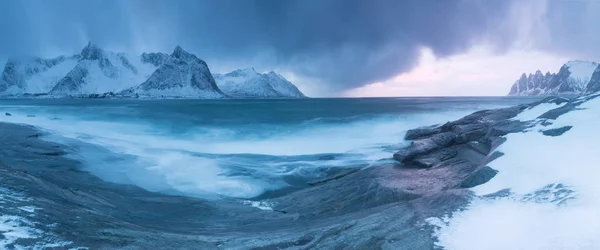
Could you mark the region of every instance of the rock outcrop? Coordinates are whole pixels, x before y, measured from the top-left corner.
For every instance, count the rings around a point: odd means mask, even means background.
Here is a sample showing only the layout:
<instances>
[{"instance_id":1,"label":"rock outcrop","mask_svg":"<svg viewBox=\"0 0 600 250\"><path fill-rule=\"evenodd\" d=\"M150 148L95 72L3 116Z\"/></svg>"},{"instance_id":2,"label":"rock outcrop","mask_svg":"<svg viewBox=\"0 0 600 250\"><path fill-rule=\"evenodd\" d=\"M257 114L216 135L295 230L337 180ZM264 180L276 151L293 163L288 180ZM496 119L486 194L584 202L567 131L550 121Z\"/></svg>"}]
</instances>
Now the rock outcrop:
<instances>
[{"instance_id":1,"label":"rock outcrop","mask_svg":"<svg viewBox=\"0 0 600 250\"><path fill-rule=\"evenodd\" d=\"M503 136L508 134L521 132L534 126L536 122L528 121L521 121L512 119L522 112L543 103L564 104L560 107L549 111L541 115L540 118L547 119L555 119L559 116L573 109L584 101L574 101L557 97L550 97L541 101L530 104L500 109L478 111L461 119L438 126L420 128L409 130L404 139L413 141L408 147L401 149L392 157L406 168L427 169L434 171L444 171L449 179L458 182L461 188L469 188L485 183L495 176L496 171L485 165L503 154L494 150L506 140ZM544 135L556 136L568 131L570 127L542 131ZM564 111L563 107L573 107Z\"/></svg>"},{"instance_id":2,"label":"rock outcrop","mask_svg":"<svg viewBox=\"0 0 600 250\"><path fill-rule=\"evenodd\" d=\"M459 186L465 188L476 186L486 182L494 176L495 172L488 168L486 164L498 156L492 153L504 140L502 136L509 133L518 132L528 127L528 123L510 120L528 107L524 105L496 110L486 110L477 112L458 120L434 127L409 130L406 135L406 140L413 140L409 147L402 149L394 154L394 159L401 163L406 167L413 168L426 168L439 170L451 167L459 171L450 172L455 180L460 181Z\"/></svg>"}]
</instances>

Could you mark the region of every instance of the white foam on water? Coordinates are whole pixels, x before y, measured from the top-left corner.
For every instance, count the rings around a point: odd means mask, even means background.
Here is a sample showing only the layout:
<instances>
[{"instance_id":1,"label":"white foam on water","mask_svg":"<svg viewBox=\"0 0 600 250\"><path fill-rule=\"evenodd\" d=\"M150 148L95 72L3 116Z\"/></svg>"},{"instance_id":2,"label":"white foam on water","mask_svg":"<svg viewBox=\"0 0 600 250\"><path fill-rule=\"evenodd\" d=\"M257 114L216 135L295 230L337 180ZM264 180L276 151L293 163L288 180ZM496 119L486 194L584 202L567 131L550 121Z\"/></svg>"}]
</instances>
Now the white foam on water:
<instances>
[{"instance_id":1,"label":"white foam on water","mask_svg":"<svg viewBox=\"0 0 600 250\"><path fill-rule=\"evenodd\" d=\"M189 194L204 195L208 195L215 194L234 197L251 197L259 195L265 191L265 189L276 188L280 186L243 177L229 177L225 176L225 170L219 167L218 162L215 160L191 156L174 152L152 156L150 155L145 155L145 159L152 159L149 164L146 170L162 176L170 187L178 191ZM145 176L143 175L131 175L143 179L135 183L141 183ZM151 189L153 185L151 184L143 186Z\"/></svg>"},{"instance_id":2,"label":"white foam on water","mask_svg":"<svg viewBox=\"0 0 600 250\"><path fill-rule=\"evenodd\" d=\"M436 220L438 244L445 249L476 250L488 249L600 249L600 180L600 165L597 160L600 122L600 97L581 105L582 110L573 111L561 116L554 122L553 127L572 125L572 129L560 136L552 137L542 135L539 130L544 128L540 126L526 133L509 134L506 141L498 150L506 154L488 165L500 172L488 183L471 189L479 195L490 194L507 188L514 194L505 198L474 200L466 210L454 213L444 224ZM573 192L573 199L562 202L552 202L552 198L536 199L535 197L548 195L538 191L550 184L561 184ZM533 199L522 199L514 197L534 197Z\"/></svg>"}]
</instances>

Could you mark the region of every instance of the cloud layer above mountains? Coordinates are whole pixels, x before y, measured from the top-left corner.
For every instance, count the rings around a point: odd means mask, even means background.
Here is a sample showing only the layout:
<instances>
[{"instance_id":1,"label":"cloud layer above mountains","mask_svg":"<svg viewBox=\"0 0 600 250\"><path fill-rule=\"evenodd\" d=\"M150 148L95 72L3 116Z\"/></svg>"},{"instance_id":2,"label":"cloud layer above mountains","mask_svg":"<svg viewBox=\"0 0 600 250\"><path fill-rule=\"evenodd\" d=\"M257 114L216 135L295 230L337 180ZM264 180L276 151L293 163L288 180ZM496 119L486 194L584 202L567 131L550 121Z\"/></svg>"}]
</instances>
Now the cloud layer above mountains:
<instances>
[{"instance_id":1,"label":"cloud layer above mountains","mask_svg":"<svg viewBox=\"0 0 600 250\"><path fill-rule=\"evenodd\" d=\"M517 46L590 57L600 57L600 1L584 1L537 0L517 1L489 1L467 0L443 1L430 0L410 1L382 0L371 1L355 0L297 0L289 1L269 0L173 1L161 0L99 1L59 0L55 1L25 0L20 1L1 1L0 6L0 57L31 55L51 56L79 51L89 39L108 49L139 53L145 51L170 51L175 45L180 45L212 64L220 64L238 68L252 66L289 72L301 78L309 78L324 84L329 91L342 91L385 80L412 69L419 59L419 51L428 47L439 59L467 51L474 45L485 43L494 48L498 54Z\"/></svg>"}]
</instances>

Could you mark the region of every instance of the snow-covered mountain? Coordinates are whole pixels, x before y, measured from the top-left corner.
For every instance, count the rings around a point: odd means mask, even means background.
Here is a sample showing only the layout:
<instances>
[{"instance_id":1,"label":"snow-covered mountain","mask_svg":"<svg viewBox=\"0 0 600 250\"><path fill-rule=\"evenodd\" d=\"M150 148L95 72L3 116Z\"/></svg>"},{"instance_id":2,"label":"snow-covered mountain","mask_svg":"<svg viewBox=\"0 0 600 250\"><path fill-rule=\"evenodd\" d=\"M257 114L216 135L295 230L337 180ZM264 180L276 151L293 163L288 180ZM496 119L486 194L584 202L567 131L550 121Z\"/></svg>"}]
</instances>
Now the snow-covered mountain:
<instances>
[{"instance_id":1,"label":"snow-covered mountain","mask_svg":"<svg viewBox=\"0 0 600 250\"><path fill-rule=\"evenodd\" d=\"M194 55L185 51L178 45L171 55L165 59L160 56L156 56L157 60L161 60L165 61L152 74L148 79L138 86L126 90L121 93L126 96L174 98L221 98L226 97L218 87L214 80L206 63Z\"/></svg>"},{"instance_id":2,"label":"snow-covered mountain","mask_svg":"<svg viewBox=\"0 0 600 250\"><path fill-rule=\"evenodd\" d=\"M144 62L143 57L129 55L122 53L116 53L103 50L90 42L81 52L78 63L60 80L54 86L49 93L52 95L75 95L100 94L110 92L118 92L138 85L147 79L157 67L152 61Z\"/></svg>"},{"instance_id":3,"label":"snow-covered mountain","mask_svg":"<svg viewBox=\"0 0 600 250\"><path fill-rule=\"evenodd\" d=\"M34 58L9 59L4 67L0 81L0 93L7 95L17 95L27 93L31 93L35 94L48 92L78 63L80 56L77 55L68 57L62 56L50 59Z\"/></svg>"},{"instance_id":4,"label":"snow-covered mountain","mask_svg":"<svg viewBox=\"0 0 600 250\"><path fill-rule=\"evenodd\" d=\"M215 74L213 75L219 87L226 95L237 98L302 98L306 96L294 85L282 76L272 71L265 74L258 73L254 68L249 68L245 69L239 69L226 74Z\"/></svg>"},{"instance_id":5,"label":"snow-covered mountain","mask_svg":"<svg viewBox=\"0 0 600 250\"><path fill-rule=\"evenodd\" d=\"M4 67L0 80L0 96L12 96L43 95L49 97L92 97L96 98L113 97L135 98L139 97L150 98L224 98L228 97L241 98L305 97L296 87L282 76L274 72L259 74L254 69L238 70L224 75L216 74L220 84L226 93L219 88L207 64L201 59L177 46L171 54L159 53L143 53L139 56L107 51L89 42L79 54L48 59L37 58L9 59Z\"/></svg>"},{"instance_id":6,"label":"snow-covered mountain","mask_svg":"<svg viewBox=\"0 0 600 250\"><path fill-rule=\"evenodd\" d=\"M598 63L585 61L569 61L561 67L558 73L554 74L546 73L544 76L539 70L534 74L523 74L513 85L508 95L519 95L523 96L542 95L577 95L585 92L595 70L600 66Z\"/></svg>"}]
</instances>

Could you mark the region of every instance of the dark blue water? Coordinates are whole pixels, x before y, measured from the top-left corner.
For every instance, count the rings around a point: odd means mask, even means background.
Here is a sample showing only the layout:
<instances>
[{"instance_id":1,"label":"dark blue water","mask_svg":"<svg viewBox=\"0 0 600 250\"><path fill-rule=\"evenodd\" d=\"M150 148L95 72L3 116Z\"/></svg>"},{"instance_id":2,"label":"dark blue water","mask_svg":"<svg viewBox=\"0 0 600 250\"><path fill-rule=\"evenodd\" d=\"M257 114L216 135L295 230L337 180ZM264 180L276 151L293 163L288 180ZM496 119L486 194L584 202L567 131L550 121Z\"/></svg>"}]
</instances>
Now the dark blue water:
<instances>
[{"instance_id":1,"label":"dark blue water","mask_svg":"<svg viewBox=\"0 0 600 250\"><path fill-rule=\"evenodd\" d=\"M361 166L367 167L391 161L391 154L403 144L403 134L407 129L449 121L481 109L504 107L533 101L537 98L509 97L440 97L436 98L367 98L345 99L259 100L146 100L54 99L0 100L0 112L10 112L13 116L2 116L1 120L35 125L52 133L52 139L73 145L72 157L84 162L87 170L109 181L132 184L154 191L171 192L195 196L217 195L239 197L254 197L264 192L294 185L294 178L313 177L320 174L322 168Z\"/></svg>"}]
</instances>

